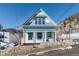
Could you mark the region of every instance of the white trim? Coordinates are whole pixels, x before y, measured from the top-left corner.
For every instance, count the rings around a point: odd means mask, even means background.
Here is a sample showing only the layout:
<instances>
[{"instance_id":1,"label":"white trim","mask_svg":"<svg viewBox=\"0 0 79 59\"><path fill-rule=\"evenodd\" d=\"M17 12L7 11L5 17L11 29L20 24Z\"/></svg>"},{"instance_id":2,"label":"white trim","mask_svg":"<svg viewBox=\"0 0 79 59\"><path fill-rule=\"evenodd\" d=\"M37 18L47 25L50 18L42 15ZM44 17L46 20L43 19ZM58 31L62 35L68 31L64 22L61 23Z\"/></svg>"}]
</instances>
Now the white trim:
<instances>
[{"instance_id":1,"label":"white trim","mask_svg":"<svg viewBox=\"0 0 79 59\"><path fill-rule=\"evenodd\" d=\"M36 43L36 32L33 32L33 42Z\"/></svg>"},{"instance_id":2,"label":"white trim","mask_svg":"<svg viewBox=\"0 0 79 59\"><path fill-rule=\"evenodd\" d=\"M55 30L55 43L57 43L56 36L57 34Z\"/></svg>"},{"instance_id":3,"label":"white trim","mask_svg":"<svg viewBox=\"0 0 79 59\"><path fill-rule=\"evenodd\" d=\"M24 33L29 32L51 32L54 31L52 32L57 32L55 30L53 31L54 30L50 31L27 31Z\"/></svg>"},{"instance_id":4,"label":"white trim","mask_svg":"<svg viewBox=\"0 0 79 59\"><path fill-rule=\"evenodd\" d=\"M52 19L51 18L42 8L39 8L43 11L41 12L45 12L44 13L51 22L52 22L53 26L57 26L56 22Z\"/></svg>"},{"instance_id":5,"label":"white trim","mask_svg":"<svg viewBox=\"0 0 79 59\"><path fill-rule=\"evenodd\" d=\"M24 41L23 39L24 42L21 43L25 43L25 35L26 31L25 33L23 28L23 35L24 39L23 37Z\"/></svg>"},{"instance_id":6,"label":"white trim","mask_svg":"<svg viewBox=\"0 0 79 59\"><path fill-rule=\"evenodd\" d=\"M45 32L45 41L46 43L47 36L47 32Z\"/></svg>"},{"instance_id":7,"label":"white trim","mask_svg":"<svg viewBox=\"0 0 79 59\"><path fill-rule=\"evenodd\" d=\"M41 10L43 14L47 17L47 21L48 19L52 24L52 26L57 26L57 24L53 19L52 21L51 17L41 8L39 9L27 20L24 24L26 24L30 21L34 19L32 18L36 16L35 14L39 14L40 9ZM39 22L38 17L37 19L37 25Z\"/></svg>"}]
</instances>

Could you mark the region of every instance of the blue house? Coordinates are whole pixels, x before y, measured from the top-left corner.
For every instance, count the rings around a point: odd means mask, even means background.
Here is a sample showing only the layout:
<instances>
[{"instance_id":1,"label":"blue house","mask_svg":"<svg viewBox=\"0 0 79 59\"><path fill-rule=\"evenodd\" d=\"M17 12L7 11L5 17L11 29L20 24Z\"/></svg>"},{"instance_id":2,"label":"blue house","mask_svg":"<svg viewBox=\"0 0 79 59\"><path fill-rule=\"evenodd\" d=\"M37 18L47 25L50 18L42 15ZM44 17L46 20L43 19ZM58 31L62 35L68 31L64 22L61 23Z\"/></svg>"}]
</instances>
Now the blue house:
<instances>
[{"instance_id":1,"label":"blue house","mask_svg":"<svg viewBox=\"0 0 79 59\"><path fill-rule=\"evenodd\" d=\"M48 16L44 10L40 8L40 9L37 10L28 20L24 23L22 27L23 29L23 33L24 39L22 43L25 44L36 44L40 43L49 42L55 43L56 41L56 30L57 24Z\"/></svg>"}]
</instances>

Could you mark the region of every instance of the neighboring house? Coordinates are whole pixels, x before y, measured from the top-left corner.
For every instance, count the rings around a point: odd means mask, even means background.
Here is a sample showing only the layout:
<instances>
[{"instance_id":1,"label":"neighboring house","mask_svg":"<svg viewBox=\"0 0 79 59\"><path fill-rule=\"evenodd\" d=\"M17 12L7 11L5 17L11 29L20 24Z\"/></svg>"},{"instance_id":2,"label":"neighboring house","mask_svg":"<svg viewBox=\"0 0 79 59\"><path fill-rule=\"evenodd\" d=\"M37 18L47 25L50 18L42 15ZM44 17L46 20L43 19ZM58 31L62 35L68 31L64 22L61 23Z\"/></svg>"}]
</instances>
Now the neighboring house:
<instances>
[{"instance_id":1,"label":"neighboring house","mask_svg":"<svg viewBox=\"0 0 79 59\"><path fill-rule=\"evenodd\" d=\"M14 29L4 29L0 31L0 42L6 43L11 44L9 43L20 44L20 41L22 36L22 32Z\"/></svg>"},{"instance_id":2,"label":"neighboring house","mask_svg":"<svg viewBox=\"0 0 79 59\"><path fill-rule=\"evenodd\" d=\"M23 27L23 32L24 40L22 40L22 43L25 44L35 44L39 43L50 42L54 44L56 43L56 29L57 25L54 21L54 20L49 17L44 10L40 8L40 9L37 10L26 22L21 26L23 26L22 29Z\"/></svg>"},{"instance_id":3,"label":"neighboring house","mask_svg":"<svg viewBox=\"0 0 79 59\"><path fill-rule=\"evenodd\" d=\"M0 41L3 42L7 42L8 43L9 42L8 38L9 40L9 32L3 31L1 29L0 34Z\"/></svg>"}]
</instances>

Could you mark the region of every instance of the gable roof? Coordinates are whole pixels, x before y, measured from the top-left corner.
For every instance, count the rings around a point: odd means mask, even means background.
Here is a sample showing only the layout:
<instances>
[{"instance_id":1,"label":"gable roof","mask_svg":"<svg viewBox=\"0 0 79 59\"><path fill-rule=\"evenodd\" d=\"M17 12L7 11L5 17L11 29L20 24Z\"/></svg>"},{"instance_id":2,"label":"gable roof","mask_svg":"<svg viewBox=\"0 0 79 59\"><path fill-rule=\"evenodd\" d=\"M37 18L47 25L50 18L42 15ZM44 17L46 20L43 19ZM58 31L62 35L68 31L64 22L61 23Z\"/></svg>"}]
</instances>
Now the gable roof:
<instances>
[{"instance_id":1,"label":"gable roof","mask_svg":"<svg viewBox=\"0 0 79 59\"><path fill-rule=\"evenodd\" d=\"M38 16L44 16L48 17L50 21L51 21L54 26L58 26L57 25L47 14L41 7L40 9L36 10L36 11L26 22L22 25L26 25L30 20L32 20L33 17ZM43 13L38 13L41 11ZM38 15L37 16L37 14L38 14Z\"/></svg>"}]
</instances>

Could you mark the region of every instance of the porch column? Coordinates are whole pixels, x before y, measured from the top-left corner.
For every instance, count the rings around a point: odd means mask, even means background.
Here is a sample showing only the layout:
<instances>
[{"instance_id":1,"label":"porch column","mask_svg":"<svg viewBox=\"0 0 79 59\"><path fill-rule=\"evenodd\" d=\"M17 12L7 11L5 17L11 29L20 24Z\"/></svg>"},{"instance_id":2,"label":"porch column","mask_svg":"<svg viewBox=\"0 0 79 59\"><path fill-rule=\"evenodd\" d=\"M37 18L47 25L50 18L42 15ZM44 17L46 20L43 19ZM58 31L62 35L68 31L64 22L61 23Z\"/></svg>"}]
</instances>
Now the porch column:
<instances>
[{"instance_id":1,"label":"porch column","mask_svg":"<svg viewBox=\"0 0 79 59\"><path fill-rule=\"evenodd\" d=\"M44 42L46 42L47 36L47 32L45 32L45 38Z\"/></svg>"},{"instance_id":2,"label":"porch column","mask_svg":"<svg viewBox=\"0 0 79 59\"><path fill-rule=\"evenodd\" d=\"M57 36L56 32L55 30L55 44L57 40L56 39L56 34Z\"/></svg>"},{"instance_id":3,"label":"porch column","mask_svg":"<svg viewBox=\"0 0 79 59\"><path fill-rule=\"evenodd\" d=\"M36 38L35 35L36 37L36 32L33 32L33 39L35 44L36 42Z\"/></svg>"},{"instance_id":4,"label":"porch column","mask_svg":"<svg viewBox=\"0 0 79 59\"><path fill-rule=\"evenodd\" d=\"M51 33L54 33L52 34L53 36L53 44L56 44L56 31Z\"/></svg>"},{"instance_id":5,"label":"porch column","mask_svg":"<svg viewBox=\"0 0 79 59\"><path fill-rule=\"evenodd\" d=\"M23 28L23 38L21 38L21 45L24 45L25 41L25 33Z\"/></svg>"}]
</instances>

